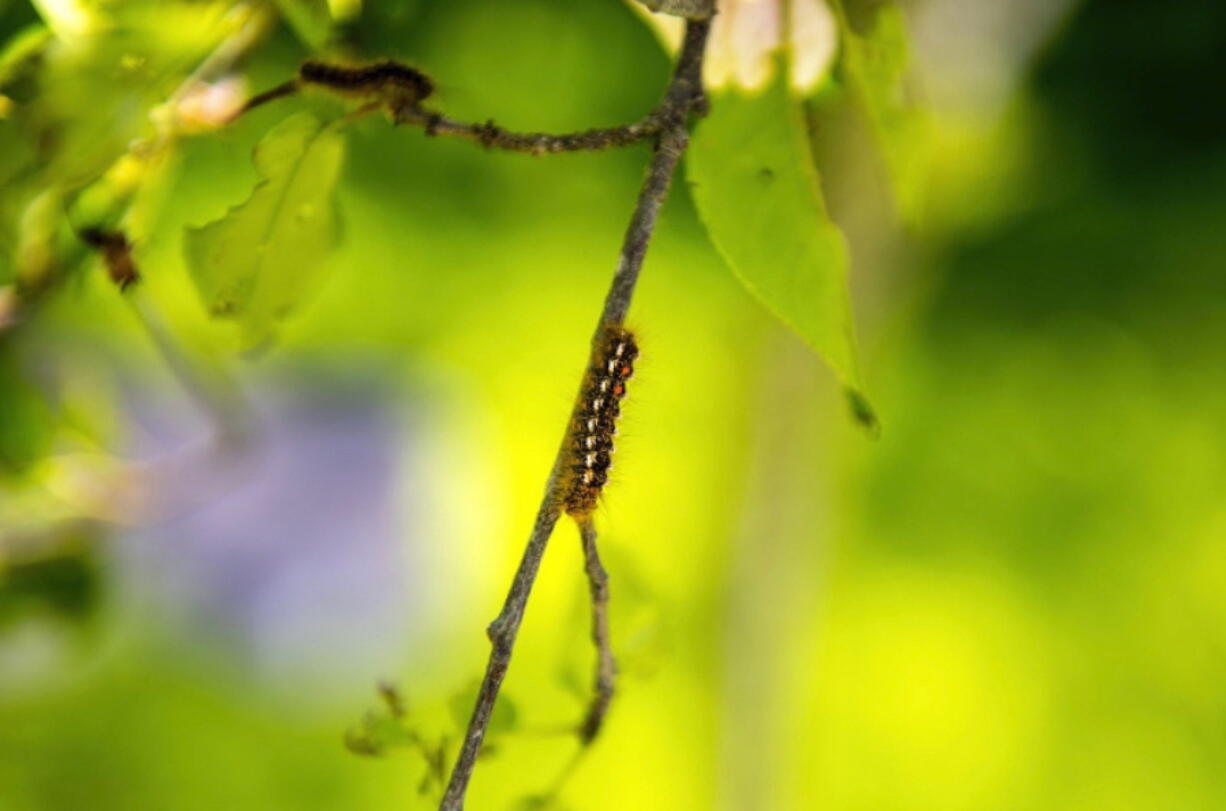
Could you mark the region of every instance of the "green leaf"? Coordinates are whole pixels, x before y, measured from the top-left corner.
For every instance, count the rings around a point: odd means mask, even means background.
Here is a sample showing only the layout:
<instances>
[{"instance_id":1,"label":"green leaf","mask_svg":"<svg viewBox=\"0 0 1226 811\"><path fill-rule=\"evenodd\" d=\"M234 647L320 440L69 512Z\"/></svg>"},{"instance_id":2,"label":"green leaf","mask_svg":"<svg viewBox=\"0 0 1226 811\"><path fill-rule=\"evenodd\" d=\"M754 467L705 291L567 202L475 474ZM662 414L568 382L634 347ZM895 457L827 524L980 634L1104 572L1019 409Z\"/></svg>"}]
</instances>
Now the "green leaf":
<instances>
[{"instance_id":1,"label":"green leaf","mask_svg":"<svg viewBox=\"0 0 1226 811\"><path fill-rule=\"evenodd\" d=\"M885 162L898 211L906 222L915 223L920 219L928 153L927 120L908 92L907 79L909 52L905 21L901 8L892 2L876 7L868 32L862 35L853 30L841 0L832 0L831 5L839 25L841 42L841 67L866 117Z\"/></svg>"},{"instance_id":2,"label":"green leaf","mask_svg":"<svg viewBox=\"0 0 1226 811\"><path fill-rule=\"evenodd\" d=\"M401 719L384 712L371 712L364 717L360 725L347 731L344 738L345 747L355 754L374 757L384 755L388 749L410 745L418 740L417 734L406 726Z\"/></svg>"},{"instance_id":3,"label":"green leaf","mask_svg":"<svg viewBox=\"0 0 1226 811\"><path fill-rule=\"evenodd\" d=\"M254 163L262 179L246 202L231 209L223 218L187 233L186 252L190 272L207 309L216 317L234 319L241 327L241 345L248 350L269 340L277 321L288 314L322 273L327 256L336 244L338 227L333 196L343 159L343 139L334 126L326 126L309 114L297 114L272 129L255 148Z\"/></svg>"},{"instance_id":4,"label":"green leaf","mask_svg":"<svg viewBox=\"0 0 1226 811\"><path fill-rule=\"evenodd\" d=\"M848 252L843 235L827 215L798 102L791 97L786 85L786 71L778 70L771 84L753 96L733 89L712 96L710 115L699 124L689 154L687 169L697 207L714 243L740 281L760 301L824 357L846 386L857 391L863 388L858 369L847 280ZM856 417L866 424L873 422L867 407ZM868 406L862 394L855 401Z\"/></svg>"}]
</instances>

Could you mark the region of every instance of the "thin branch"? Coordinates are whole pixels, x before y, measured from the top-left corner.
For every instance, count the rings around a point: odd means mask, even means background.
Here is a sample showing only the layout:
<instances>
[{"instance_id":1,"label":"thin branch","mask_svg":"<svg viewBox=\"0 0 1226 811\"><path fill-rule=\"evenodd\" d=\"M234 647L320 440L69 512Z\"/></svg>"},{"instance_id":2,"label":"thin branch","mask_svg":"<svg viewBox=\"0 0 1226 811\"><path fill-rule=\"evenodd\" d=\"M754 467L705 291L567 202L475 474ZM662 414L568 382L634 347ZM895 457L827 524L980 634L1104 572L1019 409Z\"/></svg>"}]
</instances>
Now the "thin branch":
<instances>
[{"instance_id":1,"label":"thin branch","mask_svg":"<svg viewBox=\"0 0 1226 811\"><path fill-rule=\"evenodd\" d=\"M597 532L590 516L579 521L579 530L584 554L585 570L588 576L591 602L591 638L597 654L594 682L594 694L586 716L580 729L580 738L584 745L590 744L598 734L601 728L614 694L616 673L616 662L611 648L608 613L609 592L608 577L600 558L597 545Z\"/></svg>"},{"instance_id":2,"label":"thin branch","mask_svg":"<svg viewBox=\"0 0 1226 811\"><path fill-rule=\"evenodd\" d=\"M231 115L227 123L231 123L244 114L271 101L297 93L299 89L298 80L289 80L268 90L251 97Z\"/></svg>"},{"instance_id":3,"label":"thin branch","mask_svg":"<svg viewBox=\"0 0 1226 811\"><path fill-rule=\"evenodd\" d=\"M607 326L622 323L628 310L649 241L672 178L688 140L687 126L690 113L704 109L701 81L702 64L710 23L704 20L687 22L685 42L670 84L657 111L662 127L649 169L625 235L618 264L592 342L593 363L602 349L600 337ZM567 441L573 413L547 482L545 492L527 544L501 612L487 629L492 649L476 703L439 811L460 811L493 708L511 659L514 644L548 540L561 513L565 466L570 452Z\"/></svg>"},{"instance_id":4,"label":"thin branch","mask_svg":"<svg viewBox=\"0 0 1226 811\"><path fill-rule=\"evenodd\" d=\"M556 134L537 132L517 132L506 129L489 120L483 123L461 121L418 105L396 106L377 101L373 106L360 108L363 114L382 108L386 109L396 124L422 127L427 135L451 137L476 143L488 148L537 155L579 151L598 151L631 145L657 136L664 127L661 115L665 102L639 121L615 127L592 129L580 132ZM295 78L249 98L230 118L231 122L245 114L272 101L297 93L301 85Z\"/></svg>"},{"instance_id":5,"label":"thin branch","mask_svg":"<svg viewBox=\"0 0 1226 811\"><path fill-rule=\"evenodd\" d=\"M428 135L460 138L489 148L535 155L577 151L596 151L627 146L650 139L661 139L671 132L684 133L685 118L691 112L704 106L701 94L701 63L706 33L691 25L687 30L687 39L666 95L650 113L640 120L620 126L569 133L518 132L506 129L489 120L483 123L461 121L422 106L416 97L408 104L401 104L392 99L381 100L360 109L361 115L383 107L397 125L421 126ZM274 100L297 93L303 84L297 79L292 79L248 99L231 117L231 121L254 109ZM675 158L672 166L658 166L665 188L675 166ZM679 157L685 146L683 142L672 147ZM660 182L652 183L654 194L660 195Z\"/></svg>"},{"instance_id":6,"label":"thin branch","mask_svg":"<svg viewBox=\"0 0 1226 811\"><path fill-rule=\"evenodd\" d=\"M593 340L597 340L606 325L622 323L628 311L639 273L659 212L680 159L688 144L687 117L692 112L705 112L706 101L702 91L702 67L710 21L687 21L684 43L673 78L660 108L668 127L661 134L658 145L624 239L618 266L606 298L604 309Z\"/></svg>"},{"instance_id":7,"label":"thin branch","mask_svg":"<svg viewBox=\"0 0 1226 811\"><path fill-rule=\"evenodd\" d=\"M617 269L611 282L594 340L599 337L606 326L622 323L628 311L645 255L661 208L681 157L688 144L688 131L681 124L662 133L635 209L625 235Z\"/></svg>"},{"instance_id":8,"label":"thin branch","mask_svg":"<svg viewBox=\"0 0 1226 811\"><path fill-rule=\"evenodd\" d=\"M496 125L492 120L481 124L458 121L441 114L420 109L410 109L397 114L397 123L423 126L427 135L455 137L477 143L489 148L539 155L576 151L597 151L630 145L655 136L662 130L655 111L639 121L617 127L594 129L575 133L553 134L534 132L525 133L510 131Z\"/></svg>"}]
</instances>

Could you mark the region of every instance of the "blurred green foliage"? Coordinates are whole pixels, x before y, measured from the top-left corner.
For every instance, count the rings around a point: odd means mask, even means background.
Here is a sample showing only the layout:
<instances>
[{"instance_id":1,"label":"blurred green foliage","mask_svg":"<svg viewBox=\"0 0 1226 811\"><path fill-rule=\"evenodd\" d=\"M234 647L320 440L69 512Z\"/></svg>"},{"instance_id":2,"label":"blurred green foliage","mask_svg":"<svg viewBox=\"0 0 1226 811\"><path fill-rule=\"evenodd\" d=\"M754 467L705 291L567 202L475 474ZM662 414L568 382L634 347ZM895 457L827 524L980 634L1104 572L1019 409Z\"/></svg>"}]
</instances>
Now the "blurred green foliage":
<instances>
[{"instance_id":1,"label":"blurred green foliage","mask_svg":"<svg viewBox=\"0 0 1226 811\"><path fill-rule=\"evenodd\" d=\"M905 222L916 224L922 222L928 158L929 136L924 112L917 98L905 18L901 6L892 3L853 4L855 10L867 5L863 15L869 17L862 33L853 25L842 0L831 0L830 6L837 20L841 46L839 68L843 79L856 95L873 137L882 152L896 206Z\"/></svg>"},{"instance_id":2,"label":"blurred green foliage","mask_svg":"<svg viewBox=\"0 0 1226 811\"><path fill-rule=\"evenodd\" d=\"M933 170L918 227L901 237L889 209L889 167L860 147L872 130L832 117L819 134L841 159L819 163L831 217L848 233L867 378L885 427L875 443L847 424L839 393L811 354L742 293L708 242L683 184L677 186L653 243L632 317L644 351L601 524L623 684L602 738L561 789L557 808L1204 809L1226 804L1226 421L1224 389L1226 130L1213 104L1226 12L1213 0L1174 4L1088 0L1076 9L999 107L976 118L932 110ZM150 115L215 44L242 25L220 3L80 4L114 23L100 35L53 18L54 43L4 62L6 108L0 127L0 284L66 275L0 345L0 809L415 808L430 761L406 746L371 761L342 746L384 676L402 682L413 730L432 745L457 729L449 705L484 662L484 637L533 517L647 151L541 158L493 154L366 120L353 128L337 190L343 232L327 277L282 326L277 347L260 361L236 360L234 326L208 318L184 262L183 231L217 220L258 183L251 151L295 106L269 107L216 134L177 138L168 153L133 170L157 181L126 198L122 160L134 138L159 139ZM425 439L397 445L408 490L428 492L439 520L403 519L424 582L439 584L412 640L378 638L401 663L394 674L357 667L329 690L298 672L271 677L231 642L244 632L215 616L184 625L192 589L154 595L162 570L128 565L144 549L179 554L177 525L156 523L135 535L117 515L110 477L149 433L130 412L129 388L152 387L159 413L187 406L146 328L66 230L63 204L114 169L115 199L132 205L143 296L197 361L255 387L294 367L326 386L328 368L372 369L402 396L393 406ZM526 129L571 130L635 119L653 104L669 65L646 28L616 2L371 3L333 32L304 35L328 4L289 3L308 23L274 22L240 66L256 91L283 81L306 52L331 35L367 54L408 59L436 77L449 113ZM550 547L507 683L517 718L476 772L470 808L533 807L567 765L591 667L579 543L564 525ZM32 6L0 2L0 34L8 43L40 24ZM818 101L840 98L839 74Z\"/></svg>"}]
</instances>

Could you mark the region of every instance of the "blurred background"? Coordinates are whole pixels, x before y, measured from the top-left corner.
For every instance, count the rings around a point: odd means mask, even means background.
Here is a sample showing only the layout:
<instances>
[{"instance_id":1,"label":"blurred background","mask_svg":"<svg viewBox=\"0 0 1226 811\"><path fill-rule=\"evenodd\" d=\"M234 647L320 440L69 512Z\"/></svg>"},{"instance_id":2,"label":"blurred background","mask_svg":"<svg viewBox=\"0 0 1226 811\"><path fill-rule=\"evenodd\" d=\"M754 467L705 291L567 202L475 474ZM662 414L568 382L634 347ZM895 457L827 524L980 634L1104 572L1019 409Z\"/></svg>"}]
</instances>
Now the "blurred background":
<instances>
[{"instance_id":1,"label":"blurred background","mask_svg":"<svg viewBox=\"0 0 1226 811\"><path fill-rule=\"evenodd\" d=\"M1226 4L1119 0L918 0L906 4L915 73L931 118L932 160L921 222L908 228L892 213L882 165L835 72L823 90L816 150L833 216L849 235L863 367L883 428L875 441L855 426L822 362L746 295L712 250L681 181L665 209L630 318L643 348L599 525L612 584L614 645L622 664L621 689L602 737L551 797L557 809L1208 809L1226 806L1226 117L1221 110ZM83 267L0 338L0 809L396 809L431 806L428 759L408 745L371 760L346 751L342 738L378 705L377 681L399 684L413 735L454 744L488 650L482 629L497 611L531 525L647 156L646 148L541 159L494 153L368 120L352 128L339 192L344 238L325 279L261 354L237 354L234 325L208 319L183 265L182 229L214 220L251 190L253 144L302 100L269 105L222 131L181 139L160 172L136 251L145 276L137 306L125 303L93 260L71 255L47 224L64 206L46 190L101 171L151 125L149 112L235 25L231 3L0 2L0 216L0 323L14 279L37 258ZM439 105L455 116L550 132L617 124L648 111L667 79L668 57L637 16L614 0L351 2L327 5L363 54L409 59L439 81ZM558 729L580 718L590 677L586 592L577 534L564 521L551 542L505 688L511 712L474 777L469 808L524 808L556 785L577 744ZM238 65L248 93L282 82L318 43L308 4L285 1ZM248 424L226 443L214 439L236 409ZM193 397L166 354L207 385Z\"/></svg>"}]
</instances>

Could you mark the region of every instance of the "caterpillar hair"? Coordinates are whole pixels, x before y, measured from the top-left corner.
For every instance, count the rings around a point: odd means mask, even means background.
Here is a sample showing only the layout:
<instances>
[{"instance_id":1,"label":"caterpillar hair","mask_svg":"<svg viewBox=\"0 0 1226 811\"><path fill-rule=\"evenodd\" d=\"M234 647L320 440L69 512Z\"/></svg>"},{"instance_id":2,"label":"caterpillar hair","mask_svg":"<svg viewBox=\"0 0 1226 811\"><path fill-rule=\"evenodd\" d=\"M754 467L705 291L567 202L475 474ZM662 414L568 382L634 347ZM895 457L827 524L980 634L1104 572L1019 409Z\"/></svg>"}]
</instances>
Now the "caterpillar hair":
<instances>
[{"instance_id":1,"label":"caterpillar hair","mask_svg":"<svg viewBox=\"0 0 1226 811\"><path fill-rule=\"evenodd\" d=\"M633 333L621 326L610 326L605 329L598 354L584 381L569 438L570 461L567 472L569 478L564 503L565 512L579 520L594 512L601 490L607 481L616 431L616 421L620 413L620 402L626 394L626 385L633 372L633 365L639 351Z\"/></svg>"},{"instance_id":2,"label":"caterpillar hair","mask_svg":"<svg viewBox=\"0 0 1226 811\"><path fill-rule=\"evenodd\" d=\"M431 95L435 89L433 81L421 71L398 62L389 60L363 65L340 65L317 60L307 60L299 66L298 81L304 84L319 86L342 94L366 97L380 97L394 107L416 105Z\"/></svg>"}]
</instances>

